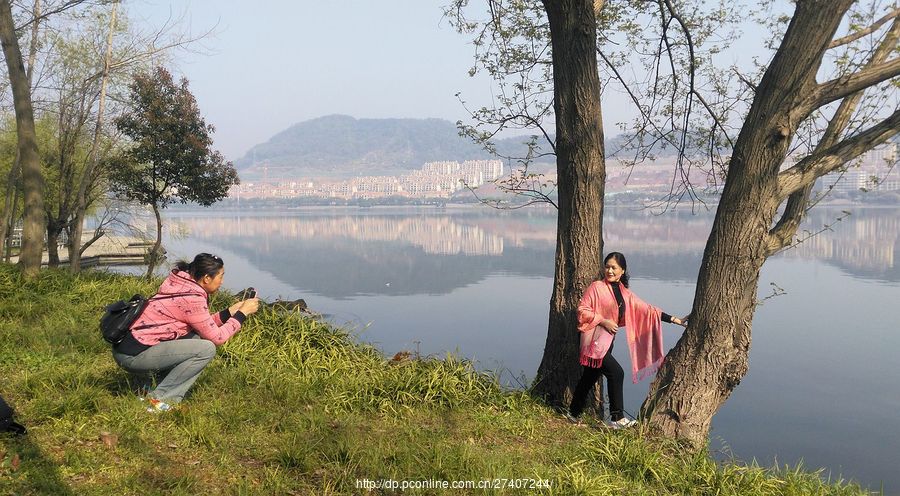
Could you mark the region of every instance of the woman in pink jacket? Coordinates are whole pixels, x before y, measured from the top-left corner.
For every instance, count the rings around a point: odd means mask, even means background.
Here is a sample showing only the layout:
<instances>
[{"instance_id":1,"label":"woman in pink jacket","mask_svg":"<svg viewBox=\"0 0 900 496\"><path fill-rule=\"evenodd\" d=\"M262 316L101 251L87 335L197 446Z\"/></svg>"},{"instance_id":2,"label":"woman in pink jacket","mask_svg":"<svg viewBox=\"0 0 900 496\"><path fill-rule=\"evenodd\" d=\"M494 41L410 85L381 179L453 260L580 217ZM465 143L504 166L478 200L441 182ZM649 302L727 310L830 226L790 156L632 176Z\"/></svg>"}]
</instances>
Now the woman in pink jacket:
<instances>
[{"instance_id":1,"label":"woman in pink jacket","mask_svg":"<svg viewBox=\"0 0 900 496\"><path fill-rule=\"evenodd\" d=\"M635 421L624 418L623 397L624 371L612 354L614 340L619 328L625 327L632 366L632 376L633 382L655 373L661 364L664 356L660 321L685 326L686 320L671 316L642 301L629 290L629 278L625 256L618 252L612 252L605 257L602 278L592 283L586 290L578 307L578 329L580 333L580 362L583 367L582 376L574 392L570 408L569 420L576 422L583 410L590 391L602 375L607 378L610 416L609 427L617 429L634 425Z\"/></svg>"},{"instance_id":2,"label":"woman in pink jacket","mask_svg":"<svg viewBox=\"0 0 900 496\"><path fill-rule=\"evenodd\" d=\"M147 398L151 411L166 411L174 404L180 402L203 370L215 356L216 348L237 333L246 317L257 311L259 303L256 298L241 301L220 312L210 314L208 307L209 295L215 293L221 286L224 274L224 264L220 257L200 252L191 263L180 261L162 284L158 293L149 299L149 303L139 318L134 322L124 340L113 348L113 359L126 371L142 375L155 374L163 376Z\"/></svg>"}]
</instances>

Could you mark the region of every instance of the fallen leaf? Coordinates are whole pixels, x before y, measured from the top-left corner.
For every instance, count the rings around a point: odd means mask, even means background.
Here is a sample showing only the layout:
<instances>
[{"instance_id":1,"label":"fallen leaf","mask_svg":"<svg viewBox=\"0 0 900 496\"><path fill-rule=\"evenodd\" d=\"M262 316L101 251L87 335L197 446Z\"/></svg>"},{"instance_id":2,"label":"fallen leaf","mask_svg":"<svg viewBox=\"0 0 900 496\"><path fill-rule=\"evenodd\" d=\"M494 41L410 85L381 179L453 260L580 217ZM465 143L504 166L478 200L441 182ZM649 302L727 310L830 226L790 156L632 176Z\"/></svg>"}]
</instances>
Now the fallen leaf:
<instances>
[{"instance_id":1,"label":"fallen leaf","mask_svg":"<svg viewBox=\"0 0 900 496\"><path fill-rule=\"evenodd\" d=\"M187 464L188 465L194 466L199 464L202 462L199 460L191 460L193 461L188 461Z\"/></svg>"},{"instance_id":2,"label":"fallen leaf","mask_svg":"<svg viewBox=\"0 0 900 496\"><path fill-rule=\"evenodd\" d=\"M393 357L391 360L394 362L398 362L406 360L408 360L412 354L410 351L402 350L404 351L397 352Z\"/></svg>"},{"instance_id":3,"label":"fallen leaf","mask_svg":"<svg viewBox=\"0 0 900 496\"><path fill-rule=\"evenodd\" d=\"M11 460L10 464L12 471L16 471L19 469L20 463L20 458L18 454L14 454Z\"/></svg>"},{"instance_id":4,"label":"fallen leaf","mask_svg":"<svg viewBox=\"0 0 900 496\"><path fill-rule=\"evenodd\" d=\"M116 448L118 441L118 435L103 431L100 434L100 439L107 447L112 448Z\"/></svg>"},{"instance_id":5,"label":"fallen leaf","mask_svg":"<svg viewBox=\"0 0 900 496\"><path fill-rule=\"evenodd\" d=\"M177 444L173 443L171 443L166 446L169 448L175 449L178 448Z\"/></svg>"}]
</instances>

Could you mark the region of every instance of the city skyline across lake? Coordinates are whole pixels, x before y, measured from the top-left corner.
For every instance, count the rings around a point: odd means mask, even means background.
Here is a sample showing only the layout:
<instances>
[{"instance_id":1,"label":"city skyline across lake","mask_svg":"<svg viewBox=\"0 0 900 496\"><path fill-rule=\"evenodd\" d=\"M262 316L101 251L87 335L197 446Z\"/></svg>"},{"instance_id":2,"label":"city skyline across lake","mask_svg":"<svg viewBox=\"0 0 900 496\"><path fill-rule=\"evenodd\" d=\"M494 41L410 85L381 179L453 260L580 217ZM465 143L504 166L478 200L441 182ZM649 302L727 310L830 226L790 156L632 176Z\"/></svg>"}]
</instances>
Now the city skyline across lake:
<instances>
[{"instance_id":1,"label":"city skyline across lake","mask_svg":"<svg viewBox=\"0 0 900 496\"><path fill-rule=\"evenodd\" d=\"M404 349L439 355L449 351L474 360L480 369L502 370L501 380L516 387L532 378L543 350L552 278L556 220L553 210L496 211L472 208L315 209L244 213L212 212L171 214L169 222L188 235L166 243L172 257L187 257L198 251L212 251L226 259L226 283L232 290L254 285L264 298L305 298L311 309L330 315L332 322L351 325L360 339L373 343L389 354ZM856 479L875 489L882 480L887 492L900 489L900 479L889 467L900 435L883 431L900 405L900 379L884 371L900 349L900 341L888 312L900 297L900 272L896 264L900 235L900 209L852 210L850 217L835 209L816 209L804 228L814 233L829 224L831 229L770 260L763 269L759 291L762 303L754 319L754 339L749 374L713 420L711 448L715 451L727 446L742 460L757 459L763 464L804 462L807 467L827 467L826 474ZM712 214L669 213L659 216L643 211L610 207L604 220L606 249L625 252L637 294L671 314L688 313ZM647 390L647 381L636 385L626 384L626 409L635 414ZM665 346L672 346L680 335L680 327L665 325ZM824 311L851 304L854 312Z\"/></svg>"}]
</instances>

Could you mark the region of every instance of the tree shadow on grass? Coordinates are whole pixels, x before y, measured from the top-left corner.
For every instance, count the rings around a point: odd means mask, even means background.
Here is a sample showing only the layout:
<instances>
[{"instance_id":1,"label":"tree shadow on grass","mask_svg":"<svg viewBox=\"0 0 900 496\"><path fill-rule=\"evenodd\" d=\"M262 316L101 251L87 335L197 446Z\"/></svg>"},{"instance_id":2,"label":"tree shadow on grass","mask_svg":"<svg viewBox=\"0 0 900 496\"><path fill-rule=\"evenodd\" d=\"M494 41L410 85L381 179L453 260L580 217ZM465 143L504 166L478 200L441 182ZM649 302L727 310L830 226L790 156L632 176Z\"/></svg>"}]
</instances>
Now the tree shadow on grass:
<instances>
[{"instance_id":1,"label":"tree shadow on grass","mask_svg":"<svg viewBox=\"0 0 900 496\"><path fill-rule=\"evenodd\" d=\"M155 381L153 375L142 375L130 373L123 370L118 370L115 374L105 376L104 387L112 394L119 397L126 397L132 395L142 396L146 394Z\"/></svg>"},{"instance_id":2,"label":"tree shadow on grass","mask_svg":"<svg viewBox=\"0 0 900 496\"><path fill-rule=\"evenodd\" d=\"M0 433L0 452L6 452L0 458L0 486L6 494L36 494L71 495L75 494L64 480L57 465L43 453L40 447L36 445L30 435L14 436Z\"/></svg>"}]
</instances>

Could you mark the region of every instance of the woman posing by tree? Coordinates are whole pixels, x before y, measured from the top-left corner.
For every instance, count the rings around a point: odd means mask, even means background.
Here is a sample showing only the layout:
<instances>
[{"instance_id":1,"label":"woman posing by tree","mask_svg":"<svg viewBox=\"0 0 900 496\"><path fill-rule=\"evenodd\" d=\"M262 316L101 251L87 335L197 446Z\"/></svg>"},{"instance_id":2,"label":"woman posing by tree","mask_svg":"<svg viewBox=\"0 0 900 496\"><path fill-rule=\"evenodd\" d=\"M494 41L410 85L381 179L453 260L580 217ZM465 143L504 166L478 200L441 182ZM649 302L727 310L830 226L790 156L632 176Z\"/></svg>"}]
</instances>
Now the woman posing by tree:
<instances>
[{"instance_id":1,"label":"woman posing by tree","mask_svg":"<svg viewBox=\"0 0 900 496\"><path fill-rule=\"evenodd\" d=\"M644 302L630 291L626 260L623 254L613 251L604 258L604 270L601 279L593 282L584 293L578 308L578 329L581 333L580 362L584 367L581 378L574 392L570 408L569 419L576 423L583 410L589 393L602 374L607 380L610 416L608 426L616 429L631 426L637 422L624 418L623 395L624 371L611 353L616 335L620 327L625 326L632 364L633 381L636 382L657 371L664 357L661 329L661 321L686 326L686 320L671 316Z\"/></svg>"}]
</instances>

